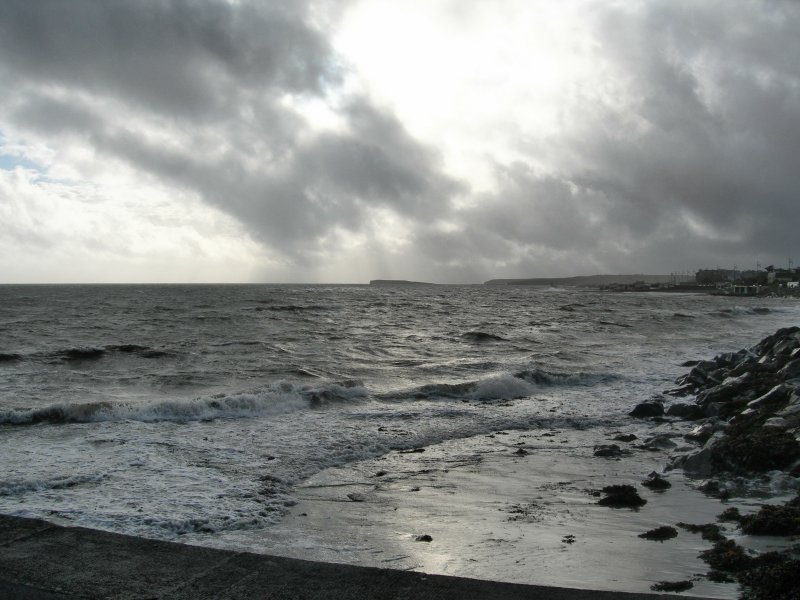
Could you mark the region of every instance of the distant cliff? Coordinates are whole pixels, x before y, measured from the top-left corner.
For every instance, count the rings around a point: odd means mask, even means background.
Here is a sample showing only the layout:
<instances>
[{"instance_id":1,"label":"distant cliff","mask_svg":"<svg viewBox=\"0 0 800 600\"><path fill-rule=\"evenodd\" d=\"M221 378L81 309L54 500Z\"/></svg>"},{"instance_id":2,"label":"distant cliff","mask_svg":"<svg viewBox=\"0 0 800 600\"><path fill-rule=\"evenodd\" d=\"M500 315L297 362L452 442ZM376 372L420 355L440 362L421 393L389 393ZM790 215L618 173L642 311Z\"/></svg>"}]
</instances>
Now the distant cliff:
<instances>
[{"instance_id":1,"label":"distant cliff","mask_svg":"<svg viewBox=\"0 0 800 600\"><path fill-rule=\"evenodd\" d=\"M432 283L404 280L382 279L376 279L369 282L370 285L397 286L419 286L436 285Z\"/></svg>"},{"instance_id":2,"label":"distant cliff","mask_svg":"<svg viewBox=\"0 0 800 600\"><path fill-rule=\"evenodd\" d=\"M503 279L493 279L485 282L485 285L499 286L504 285L562 286L597 286L615 284L632 284L640 281L646 283L663 283L671 281L671 276L667 275L630 274L628 275L598 275L552 278Z\"/></svg>"}]
</instances>

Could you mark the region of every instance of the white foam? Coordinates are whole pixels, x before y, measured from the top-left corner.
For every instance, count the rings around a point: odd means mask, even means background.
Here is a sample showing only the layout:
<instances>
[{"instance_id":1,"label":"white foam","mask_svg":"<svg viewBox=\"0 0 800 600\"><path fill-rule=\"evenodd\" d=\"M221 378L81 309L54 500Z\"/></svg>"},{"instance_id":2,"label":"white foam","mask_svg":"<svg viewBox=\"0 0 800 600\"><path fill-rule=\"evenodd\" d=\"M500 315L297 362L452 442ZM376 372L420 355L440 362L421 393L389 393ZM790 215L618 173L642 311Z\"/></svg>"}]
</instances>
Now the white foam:
<instances>
[{"instance_id":1,"label":"white foam","mask_svg":"<svg viewBox=\"0 0 800 600\"><path fill-rule=\"evenodd\" d=\"M520 398L532 395L538 388L534 385L509 373L504 373L499 375L495 376L479 381L476 387L468 396L473 399L480 400L496 400Z\"/></svg>"},{"instance_id":2,"label":"white foam","mask_svg":"<svg viewBox=\"0 0 800 600\"><path fill-rule=\"evenodd\" d=\"M60 476L49 479L7 481L0 482L0 496L18 496L33 492L38 492L48 490L58 490L70 488L80 485L98 483L104 479L105 475L101 474L86 475Z\"/></svg>"},{"instance_id":3,"label":"white foam","mask_svg":"<svg viewBox=\"0 0 800 600\"><path fill-rule=\"evenodd\" d=\"M113 421L131 421L152 422L167 421L180 422L248 418L260 416L282 414L308 408L310 401L316 405L325 403L354 401L369 395L364 386L332 384L315 387L301 387L289 382L277 382L259 390L187 400L161 400L142 403L113 403L107 402L80 404L58 403L39 409L0 411L0 424L28 424L40 422L59 423L93 423Z\"/></svg>"}]
</instances>

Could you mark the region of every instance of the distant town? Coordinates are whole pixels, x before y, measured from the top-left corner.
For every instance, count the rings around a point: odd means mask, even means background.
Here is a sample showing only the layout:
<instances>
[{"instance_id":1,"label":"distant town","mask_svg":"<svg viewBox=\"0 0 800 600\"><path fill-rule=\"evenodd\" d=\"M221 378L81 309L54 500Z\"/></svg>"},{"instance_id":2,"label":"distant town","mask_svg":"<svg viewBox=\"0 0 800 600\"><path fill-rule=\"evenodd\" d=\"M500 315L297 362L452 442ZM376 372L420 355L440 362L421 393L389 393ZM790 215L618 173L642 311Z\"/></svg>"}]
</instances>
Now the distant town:
<instances>
[{"instance_id":1,"label":"distant town","mask_svg":"<svg viewBox=\"0 0 800 600\"><path fill-rule=\"evenodd\" d=\"M626 292L631 291L693 292L726 295L757 296L794 295L800 296L800 268L791 267L791 260L789 268L777 268L771 265L762 269L748 270L713 268L715 269L700 269L696 273L686 272L678 272L667 275L599 275L558 278L497 279L485 282L486 285L518 285L575 286L593 287L608 291Z\"/></svg>"},{"instance_id":2,"label":"distant town","mask_svg":"<svg viewBox=\"0 0 800 600\"><path fill-rule=\"evenodd\" d=\"M688 286L721 294L740 295L800 295L800 268L794 268L789 260L789 268L778 268L771 265L761 269L750 270L724 269L701 269L696 272L693 282L682 282L674 281L667 284L674 286Z\"/></svg>"},{"instance_id":3,"label":"distant town","mask_svg":"<svg viewBox=\"0 0 800 600\"><path fill-rule=\"evenodd\" d=\"M719 268L699 270L694 274L689 271L675 272L668 275L634 274L604 274L568 277L491 279L483 283L488 286L516 286L585 287L614 292L682 292L707 293L719 295L756 296L800 296L800 268L793 267L790 259L788 268L777 268L772 265L752 270L726 269ZM375 286L406 286L439 285L434 283L393 279L377 279L369 282Z\"/></svg>"}]
</instances>

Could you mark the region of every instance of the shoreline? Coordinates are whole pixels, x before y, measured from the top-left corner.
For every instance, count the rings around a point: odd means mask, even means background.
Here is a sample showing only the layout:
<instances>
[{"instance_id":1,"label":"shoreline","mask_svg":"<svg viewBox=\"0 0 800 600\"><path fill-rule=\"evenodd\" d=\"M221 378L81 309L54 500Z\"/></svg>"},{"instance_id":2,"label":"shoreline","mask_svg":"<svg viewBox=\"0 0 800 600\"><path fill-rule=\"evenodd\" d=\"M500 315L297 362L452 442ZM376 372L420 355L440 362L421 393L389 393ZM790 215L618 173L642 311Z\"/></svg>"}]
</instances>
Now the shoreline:
<instances>
[{"instance_id":1,"label":"shoreline","mask_svg":"<svg viewBox=\"0 0 800 600\"><path fill-rule=\"evenodd\" d=\"M648 594L635 594L525 585L310 561L191 546L75 527L63 527L38 520L0 515L0 597L32 600L62 600L66 598L192 598L251 598L351 600L413 598L417 600L461 600L465 598L503 600L543 599L554 600L644 600L679 597Z\"/></svg>"},{"instance_id":2,"label":"shoreline","mask_svg":"<svg viewBox=\"0 0 800 600\"><path fill-rule=\"evenodd\" d=\"M690 404L662 395L640 405L654 413L633 416L620 424L588 431L579 429L513 430L445 442L414 452L403 451L324 471L298 487L299 502L284 521L271 529L265 551L299 557L311 552L327 560L439 573L568 587L594 587L617 591L648 592L656 582L690 583L688 594L722 598L736 598L735 571L718 580L700 553L718 548L717 539L727 541L753 556L776 552L791 560L786 551L795 538L778 535L744 535L736 522L716 523L725 508L754 516L766 502L788 501L797 491L797 464L783 472L760 467L747 473L728 468L712 469L708 461L712 446L720 440L726 424L717 417L724 401L742 408L763 403L752 400L777 382L769 377L757 384L735 388L744 398L728 393L731 383L718 384L711 376L705 393ZM781 349L786 359L775 359L775 372L800 355L800 344L786 340L795 330L783 329L749 349L703 361L679 381L691 385L713 366L714 361L763 365L773 347ZM647 504L639 509L598 507L599 487L624 484L639 492ZM785 406L791 395L785 382L770 395L774 412ZM674 540L642 541L643 534L659 527L673 530ZM655 472L672 485L668 490L644 489L648 473ZM702 537L680 523L716 528L717 541ZM696 431L706 432L710 425L718 432L710 442ZM764 413L756 426L773 415ZM574 576L574 566L580 565L580 576Z\"/></svg>"},{"instance_id":3,"label":"shoreline","mask_svg":"<svg viewBox=\"0 0 800 600\"><path fill-rule=\"evenodd\" d=\"M765 498L773 501L798 489L800 459L783 463L782 482L764 469L749 474L713 465L737 457L723 441L740 421L755 431L766 428L797 436L800 377L800 329L784 328L749 348L682 365L689 372L677 381L683 387L664 392L633 408L630 418L620 413L586 429L568 420L557 428L511 429L448 440L420 448L400 450L321 471L297 486L297 503L282 522L265 530L248 530L222 539L212 536L193 541L201 554L216 547L234 557L249 556L254 562L313 558L318 569L359 568L473 577L478 581L559 589L641 593L650 598L650 586L658 582L691 583L687 596L734 598L734 581L716 581L698 555L711 546L696 532L683 530L662 541L643 540L642 534L686 522L698 527L716 526L723 540L754 554L786 549L786 537L740 534L741 522L713 524L724 507L740 509L745 520L758 512ZM2 517L0 528L1 565L15 567L20 542L61 526L36 522L30 535L15 536L14 517ZM638 492L647 503L640 507L607 507L599 502L602 487L624 485ZM27 557L57 563L62 555L75 553L74 544L57 547L48 542ZM668 490L643 489L649 472L658 472L673 485ZM26 593L26 581L0 577L0 591ZM154 541L134 537L130 548L144 547ZM685 472L712 478L704 484L686 477ZM17 597L64 597L42 588L49 596L22 595ZM754 495L758 476L764 496ZM104 577L116 577L113 564ZM57 585L66 575L57 572Z\"/></svg>"},{"instance_id":4,"label":"shoreline","mask_svg":"<svg viewBox=\"0 0 800 600\"><path fill-rule=\"evenodd\" d=\"M679 440L684 430L674 424L635 423L623 431L637 431L637 439L627 443L617 442L623 449L623 457L596 457L594 448L609 443L624 430L607 427L595 432L573 429L533 431L514 430L437 444L419 453L397 453L320 473L298 489L299 501L289 516L271 529L263 551L297 557L311 554L320 559L442 574L497 579L508 582L634 593L651 593L651 586L661 581L692 579L695 585L684 596L735 598L736 590L732 584L711 582L693 575L708 570L697 555L710 545L687 531L661 544L638 537L650 529L680 521L703 523L713 521L722 508L718 500L698 492L695 482L676 471L665 475L673 487L665 492L651 491L639 486L649 472L664 468L671 450L668 439ZM648 503L639 509L599 506L598 489L609 484L635 485ZM746 513L757 509L752 498L732 503ZM666 446L656 450L640 448L654 438ZM427 535L430 541L417 541Z\"/></svg>"}]
</instances>

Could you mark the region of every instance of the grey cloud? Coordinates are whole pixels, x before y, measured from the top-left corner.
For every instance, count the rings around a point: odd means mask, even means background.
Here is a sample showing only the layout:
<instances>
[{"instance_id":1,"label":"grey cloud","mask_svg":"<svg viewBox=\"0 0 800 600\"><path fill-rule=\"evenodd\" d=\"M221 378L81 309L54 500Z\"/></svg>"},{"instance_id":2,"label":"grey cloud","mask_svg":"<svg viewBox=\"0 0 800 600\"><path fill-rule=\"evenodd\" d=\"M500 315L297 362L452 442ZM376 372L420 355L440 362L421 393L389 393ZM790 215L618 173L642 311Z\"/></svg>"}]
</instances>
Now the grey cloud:
<instances>
[{"instance_id":1,"label":"grey cloud","mask_svg":"<svg viewBox=\"0 0 800 600\"><path fill-rule=\"evenodd\" d=\"M800 24L800 5L789 3L732 3L651 2L629 12L627 7L602 6L596 10L596 35L612 68L607 93L572 107L575 122L556 139L527 141L522 147L531 156L547 152L555 175L508 179L493 201L485 202L508 215L494 219L495 230L517 245L540 243L555 251L571 244L574 251L600 257L609 270L628 270L636 262L661 269L700 266L706 261L753 261L752 256L784 257L797 250L795 229L800 213L795 191L800 188L800 176L795 159L800 143L800 39L793 33ZM467 223L485 223L488 217L482 208L461 216ZM693 230L687 219L707 230L706 234ZM533 262L519 265L520 272L537 267ZM615 85L624 89L624 96L614 95ZM562 192L567 188L580 190L577 195Z\"/></svg>"},{"instance_id":2,"label":"grey cloud","mask_svg":"<svg viewBox=\"0 0 800 600\"><path fill-rule=\"evenodd\" d=\"M476 276L522 276L623 271L669 272L719 264L755 265L756 260L780 262L797 250L796 224L800 221L800 204L795 193L800 187L796 158L800 141L800 39L794 33L800 23L800 5L793 3L661 2L636 5L597 4L591 16L595 37L601 49L608 80L565 109L565 129L553 138L520 140L520 153L548 165L547 175L538 173L522 163L497 168L498 191L475 198L470 208L450 212L447 217L454 229L419 228L414 248L440 270L467 269Z\"/></svg>"},{"instance_id":3,"label":"grey cloud","mask_svg":"<svg viewBox=\"0 0 800 600\"><path fill-rule=\"evenodd\" d=\"M102 126L102 120L90 110L78 102L68 103L54 98L46 94L28 94L19 95L12 110L13 120L31 130L51 134L75 134L81 132L91 132Z\"/></svg>"},{"instance_id":4,"label":"grey cloud","mask_svg":"<svg viewBox=\"0 0 800 600\"><path fill-rule=\"evenodd\" d=\"M325 39L302 22L303 14L286 3L232 5L222 2L202 2L145 0L141 2L76 0L70 2L9 0L0 4L0 51L4 65L26 78L49 84L54 83L103 95L111 93L130 103L140 103L153 110L194 118L224 114L228 103L237 102L243 90L271 87L290 93L320 93L326 84L338 81L337 68Z\"/></svg>"},{"instance_id":5,"label":"grey cloud","mask_svg":"<svg viewBox=\"0 0 800 600\"><path fill-rule=\"evenodd\" d=\"M344 72L323 33L310 26L305 2L229 3L218 1L74 2L8 0L0 4L0 77L9 91L5 111L13 126L42 135L79 137L101 153L175 186L187 189L240 220L264 244L300 262L311 262L326 250L324 240L338 230L365 233L372 209L393 210L411 229L412 245L402 262L440 279L573 274L601 271L664 271L735 262L776 261L796 250L800 179L795 159L800 143L800 8L796 2L741 2L661 0L638 4L596 3L588 14L608 79L565 107L564 130L551 139L520 139L520 163L498 167L498 190L470 197L469 208L456 208L454 196L471 194L466 185L445 175L438 153L414 140L399 120L364 97L339 98ZM342 128L315 132L281 101L288 95L335 105ZM174 144L164 144L147 136L140 124L180 133ZM547 164L545 175L524 164L526 155L532 164Z\"/></svg>"},{"instance_id":6,"label":"grey cloud","mask_svg":"<svg viewBox=\"0 0 800 600\"><path fill-rule=\"evenodd\" d=\"M303 262L322 252L322 240L334 230L361 231L372 208L387 208L412 221L429 218L448 209L448 198L462 187L441 173L439 156L410 137L398 120L363 97L337 98L342 130L315 132L282 102L287 94L326 101L340 80L338 61L320 32L307 25L303 2L229 4L222 2L7 2L0 9L0 69L19 84L9 117L16 126L43 134L79 138L95 147L103 157L120 160L161 180L197 193L207 202L238 218L256 237L277 252ZM173 144L165 144L138 126L140 122L162 130L168 137L177 129L180 133ZM49 85L56 81L60 87L56 94Z\"/></svg>"},{"instance_id":7,"label":"grey cloud","mask_svg":"<svg viewBox=\"0 0 800 600\"><path fill-rule=\"evenodd\" d=\"M351 131L337 134L323 133L291 147L291 158L271 164L265 159L265 164L249 170L244 164L249 145L232 139L229 154L212 160L200 141L191 144L191 152L183 148L173 149L152 143L133 131L96 118L69 105L61 105L63 119L59 116L59 104L49 99L34 105L48 117L38 123L53 121L63 128L64 119L70 118L76 126L71 133L91 138L94 145L106 155L115 157L159 178L198 193L209 202L239 218L262 241L295 257L312 256L317 249L316 242L335 227L359 231L370 208L386 207L415 220L448 210L447 199L460 186L436 171L437 156L413 141L394 119L361 102L344 112L352 117ZM281 119L279 109L274 107L268 119Z\"/></svg>"}]
</instances>

